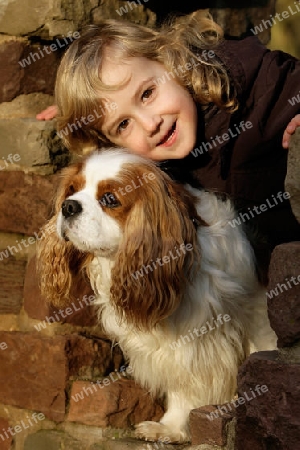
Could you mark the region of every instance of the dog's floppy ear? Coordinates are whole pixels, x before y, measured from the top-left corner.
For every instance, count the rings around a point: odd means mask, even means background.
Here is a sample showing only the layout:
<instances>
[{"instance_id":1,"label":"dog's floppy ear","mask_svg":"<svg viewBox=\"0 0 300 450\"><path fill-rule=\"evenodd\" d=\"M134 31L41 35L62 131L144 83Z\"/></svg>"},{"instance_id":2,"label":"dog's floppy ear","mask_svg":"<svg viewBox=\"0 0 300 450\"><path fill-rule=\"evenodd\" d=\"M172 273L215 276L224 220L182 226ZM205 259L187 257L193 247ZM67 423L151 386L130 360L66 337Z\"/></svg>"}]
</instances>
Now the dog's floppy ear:
<instances>
[{"instance_id":1,"label":"dog's floppy ear","mask_svg":"<svg viewBox=\"0 0 300 450\"><path fill-rule=\"evenodd\" d=\"M62 177L55 204L56 213L42 229L42 236L37 245L37 274L38 274L41 293L45 300L57 307L64 307L74 299L73 292L74 294L87 284L83 274L83 270L90 256L77 250L71 242L67 242L58 235L56 225L58 213L65 198L72 193L71 181L75 175L81 169L79 164L66 168L62 173Z\"/></svg>"},{"instance_id":2,"label":"dog's floppy ear","mask_svg":"<svg viewBox=\"0 0 300 450\"><path fill-rule=\"evenodd\" d=\"M191 269L195 266L195 260L198 256L197 235L196 229L192 220L190 208L195 216L196 213L192 197L186 193L186 198L181 197L180 190L164 173L157 169L157 177L144 189L140 189L138 200L128 216L125 228L123 241L116 257L116 263L112 271L112 279L111 296L112 300L121 314L136 327L142 329L149 329L165 318L172 314L178 306Z\"/></svg>"},{"instance_id":3,"label":"dog's floppy ear","mask_svg":"<svg viewBox=\"0 0 300 450\"><path fill-rule=\"evenodd\" d=\"M38 243L37 248L37 271L40 285L41 293L44 299L55 306L61 308L72 302L76 297L76 292L79 292L87 283L84 277L83 270L88 259L88 255L78 251L70 242L66 242L58 236L56 229L56 222L57 216L54 216L42 229L42 237Z\"/></svg>"}]
</instances>

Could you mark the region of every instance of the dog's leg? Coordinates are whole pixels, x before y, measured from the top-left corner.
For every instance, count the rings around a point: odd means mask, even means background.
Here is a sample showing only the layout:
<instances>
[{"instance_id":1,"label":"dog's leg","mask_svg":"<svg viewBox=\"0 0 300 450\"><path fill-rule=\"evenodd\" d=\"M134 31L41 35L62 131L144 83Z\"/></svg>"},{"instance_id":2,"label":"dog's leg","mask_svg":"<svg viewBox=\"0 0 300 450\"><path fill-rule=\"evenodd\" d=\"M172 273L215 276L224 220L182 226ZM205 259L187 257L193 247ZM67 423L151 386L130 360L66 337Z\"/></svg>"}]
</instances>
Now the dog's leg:
<instances>
[{"instance_id":1,"label":"dog's leg","mask_svg":"<svg viewBox=\"0 0 300 450\"><path fill-rule=\"evenodd\" d=\"M193 409L193 405L185 398L184 393L177 392L177 393L168 393L167 403L168 403L167 411L159 422L148 421L142 422L136 426L136 437L150 441L161 441L167 443L180 443L189 441L189 434L188 421L190 410Z\"/></svg>"}]
</instances>

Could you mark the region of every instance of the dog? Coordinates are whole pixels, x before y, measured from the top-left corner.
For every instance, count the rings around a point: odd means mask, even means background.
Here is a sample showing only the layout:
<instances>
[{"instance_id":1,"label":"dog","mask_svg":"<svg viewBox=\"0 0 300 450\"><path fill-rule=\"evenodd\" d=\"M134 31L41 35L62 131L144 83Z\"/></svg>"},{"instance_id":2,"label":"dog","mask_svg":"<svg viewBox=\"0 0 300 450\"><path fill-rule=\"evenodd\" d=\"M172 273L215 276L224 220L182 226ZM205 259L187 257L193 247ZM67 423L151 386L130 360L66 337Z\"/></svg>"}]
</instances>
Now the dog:
<instances>
[{"instance_id":1,"label":"dog","mask_svg":"<svg viewBox=\"0 0 300 450\"><path fill-rule=\"evenodd\" d=\"M238 368L252 351L276 349L276 337L268 322L265 289L258 280L253 250L242 226L231 226L236 213L230 199L220 199L215 193L196 189L176 183L153 162L122 149L108 149L95 152L79 163L65 169L56 201L56 213L46 226L46 231L56 225L56 231L45 232L46 238L39 243L38 262L41 273L41 289L44 297L59 307L69 302L72 286L84 271L95 293L99 317L106 334L119 344L132 369L135 380L154 395L166 397L166 411L160 422L146 421L136 425L136 437L152 441L168 439L168 442L179 443L189 440L188 416L191 410L202 405L219 404L230 401L236 393Z\"/></svg>"}]
</instances>

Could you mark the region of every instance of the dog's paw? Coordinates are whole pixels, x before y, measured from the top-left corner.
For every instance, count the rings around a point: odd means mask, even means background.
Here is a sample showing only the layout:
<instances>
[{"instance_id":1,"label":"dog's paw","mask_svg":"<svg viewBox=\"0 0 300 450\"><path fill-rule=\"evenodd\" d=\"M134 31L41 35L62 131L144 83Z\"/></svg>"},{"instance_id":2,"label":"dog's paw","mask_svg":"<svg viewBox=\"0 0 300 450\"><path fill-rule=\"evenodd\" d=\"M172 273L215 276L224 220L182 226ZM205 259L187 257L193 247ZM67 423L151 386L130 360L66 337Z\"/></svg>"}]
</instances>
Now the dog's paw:
<instances>
[{"instance_id":1,"label":"dog's paw","mask_svg":"<svg viewBox=\"0 0 300 450\"><path fill-rule=\"evenodd\" d=\"M150 441L154 442L159 441L165 443L180 443L187 442L188 438L187 434L183 431L176 431L175 426L172 430L170 427L159 422L148 421L144 421L135 426L135 434L137 438L147 440L145 441Z\"/></svg>"}]
</instances>

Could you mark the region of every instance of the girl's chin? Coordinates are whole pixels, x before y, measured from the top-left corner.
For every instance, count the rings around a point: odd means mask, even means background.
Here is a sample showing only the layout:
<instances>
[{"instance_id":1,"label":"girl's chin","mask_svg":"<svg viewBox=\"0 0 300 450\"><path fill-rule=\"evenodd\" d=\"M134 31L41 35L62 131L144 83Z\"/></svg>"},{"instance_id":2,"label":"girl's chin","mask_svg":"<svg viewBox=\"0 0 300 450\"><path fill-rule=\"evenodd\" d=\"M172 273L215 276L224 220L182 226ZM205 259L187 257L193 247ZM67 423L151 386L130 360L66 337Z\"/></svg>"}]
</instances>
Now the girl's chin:
<instances>
[{"instance_id":1,"label":"girl's chin","mask_svg":"<svg viewBox=\"0 0 300 450\"><path fill-rule=\"evenodd\" d=\"M186 157L191 151L193 149L184 149L180 148L178 149L174 149L172 152L171 148L168 152L165 152L166 156L165 160L166 159L182 159Z\"/></svg>"}]
</instances>

